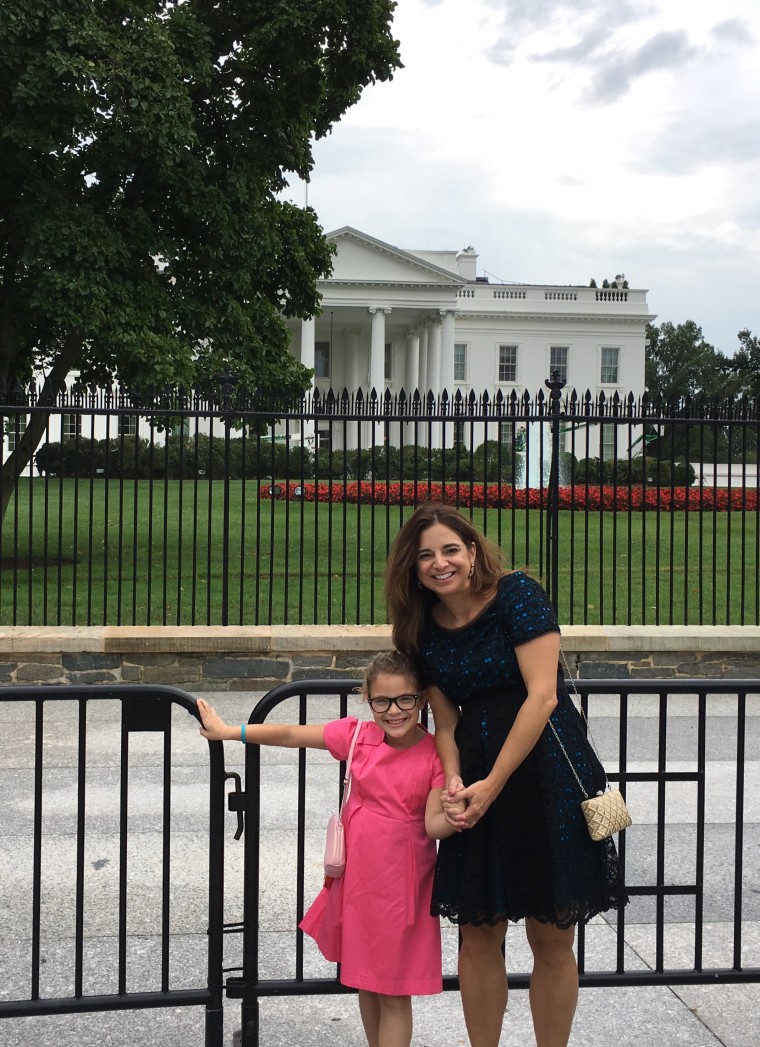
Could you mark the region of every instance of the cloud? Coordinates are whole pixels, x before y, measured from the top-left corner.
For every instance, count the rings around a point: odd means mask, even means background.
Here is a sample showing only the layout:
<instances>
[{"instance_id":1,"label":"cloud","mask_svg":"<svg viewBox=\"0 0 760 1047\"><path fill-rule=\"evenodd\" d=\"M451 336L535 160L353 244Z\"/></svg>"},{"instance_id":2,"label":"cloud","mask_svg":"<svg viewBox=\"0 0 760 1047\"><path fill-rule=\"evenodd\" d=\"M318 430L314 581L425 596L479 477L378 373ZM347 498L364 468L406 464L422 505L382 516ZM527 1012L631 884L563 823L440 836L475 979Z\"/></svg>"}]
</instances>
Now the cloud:
<instances>
[{"instance_id":1,"label":"cloud","mask_svg":"<svg viewBox=\"0 0 760 1047\"><path fill-rule=\"evenodd\" d=\"M683 113L680 119L663 127L646 155L645 169L662 171L677 175L692 174L711 165L732 166L760 160L760 119L735 120L724 123L717 123L708 118L696 118L690 113Z\"/></svg>"},{"instance_id":2,"label":"cloud","mask_svg":"<svg viewBox=\"0 0 760 1047\"><path fill-rule=\"evenodd\" d=\"M638 48L625 54L621 53L606 55L595 73L585 96L586 101L592 104L608 104L625 95L635 80L652 72L672 70L691 61L698 53L698 48L691 43L685 31L664 31L656 34Z\"/></svg>"},{"instance_id":3,"label":"cloud","mask_svg":"<svg viewBox=\"0 0 760 1047\"><path fill-rule=\"evenodd\" d=\"M606 25L598 24L585 33L577 43L573 45L556 49L540 54L531 55L531 61L544 63L565 62L575 63L594 54L609 41L609 30Z\"/></svg>"},{"instance_id":4,"label":"cloud","mask_svg":"<svg viewBox=\"0 0 760 1047\"><path fill-rule=\"evenodd\" d=\"M744 46L750 46L754 41L754 37L746 23L739 19L729 19L714 26L711 31L711 35L719 42L735 43Z\"/></svg>"}]
</instances>

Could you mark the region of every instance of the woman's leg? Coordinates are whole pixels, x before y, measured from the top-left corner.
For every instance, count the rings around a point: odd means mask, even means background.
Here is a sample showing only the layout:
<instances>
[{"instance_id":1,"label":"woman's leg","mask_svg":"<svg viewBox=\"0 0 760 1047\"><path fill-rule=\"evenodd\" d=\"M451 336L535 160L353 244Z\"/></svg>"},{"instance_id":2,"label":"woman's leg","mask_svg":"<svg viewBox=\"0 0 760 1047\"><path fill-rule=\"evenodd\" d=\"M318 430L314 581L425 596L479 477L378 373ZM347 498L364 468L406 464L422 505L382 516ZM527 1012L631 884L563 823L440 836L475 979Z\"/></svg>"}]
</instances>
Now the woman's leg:
<instances>
[{"instance_id":1,"label":"woman's leg","mask_svg":"<svg viewBox=\"0 0 760 1047\"><path fill-rule=\"evenodd\" d=\"M533 919L526 919L526 932L534 960L529 996L537 1047L567 1047L578 997L578 973L576 959L573 950L575 928L562 929L550 924L543 924Z\"/></svg>"},{"instance_id":2,"label":"woman's leg","mask_svg":"<svg viewBox=\"0 0 760 1047\"><path fill-rule=\"evenodd\" d=\"M508 928L505 921L493 927L485 926L462 925L460 929L462 936L458 968L461 995L466 1026L472 1047L498 1047L507 1001L508 985L502 946Z\"/></svg>"}]
</instances>

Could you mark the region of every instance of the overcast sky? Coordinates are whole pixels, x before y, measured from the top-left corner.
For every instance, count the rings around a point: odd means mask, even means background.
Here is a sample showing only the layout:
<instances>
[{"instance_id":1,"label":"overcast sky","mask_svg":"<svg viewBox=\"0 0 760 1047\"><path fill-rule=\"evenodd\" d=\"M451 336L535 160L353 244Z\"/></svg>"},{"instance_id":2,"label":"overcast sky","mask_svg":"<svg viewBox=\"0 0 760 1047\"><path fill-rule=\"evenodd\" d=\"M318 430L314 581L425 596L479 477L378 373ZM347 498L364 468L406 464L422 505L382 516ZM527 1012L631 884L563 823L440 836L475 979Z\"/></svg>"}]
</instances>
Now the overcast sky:
<instances>
[{"instance_id":1,"label":"overcast sky","mask_svg":"<svg viewBox=\"0 0 760 1047\"><path fill-rule=\"evenodd\" d=\"M479 253L479 271L503 280L532 283L583 284L624 273L632 287L649 289L649 302L659 321L695 320L715 347L732 354L743 326L760 335L760 3L756 0L619 0L399 0L394 26L405 67L390 82L371 87L330 136L316 145L316 167L307 196L327 231L348 224L399 247L441 249L473 245ZM292 197L303 203L303 186L293 185Z\"/></svg>"}]
</instances>

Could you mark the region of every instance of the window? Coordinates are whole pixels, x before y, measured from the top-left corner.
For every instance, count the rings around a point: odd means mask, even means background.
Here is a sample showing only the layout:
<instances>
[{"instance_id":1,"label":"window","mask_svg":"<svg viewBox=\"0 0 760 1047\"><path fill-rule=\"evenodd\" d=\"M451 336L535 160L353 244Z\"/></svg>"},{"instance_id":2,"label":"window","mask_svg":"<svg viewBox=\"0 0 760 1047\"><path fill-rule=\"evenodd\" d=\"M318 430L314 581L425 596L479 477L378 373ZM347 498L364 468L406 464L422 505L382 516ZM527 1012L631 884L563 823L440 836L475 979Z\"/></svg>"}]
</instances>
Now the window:
<instances>
[{"instance_id":1,"label":"window","mask_svg":"<svg viewBox=\"0 0 760 1047\"><path fill-rule=\"evenodd\" d=\"M467 346L463 343L455 343L454 348L454 380L461 382L466 381L466 354Z\"/></svg>"},{"instance_id":2,"label":"window","mask_svg":"<svg viewBox=\"0 0 760 1047\"><path fill-rule=\"evenodd\" d=\"M170 434L173 437L189 436L190 426L189 419L185 419L178 419L171 425Z\"/></svg>"},{"instance_id":3,"label":"window","mask_svg":"<svg viewBox=\"0 0 760 1047\"><path fill-rule=\"evenodd\" d=\"M27 426L27 416L17 414L10 417L7 431L9 452L14 451L20 438L25 431Z\"/></svg>"},{"instance_id":4,"label":"window","mask_svg":"<svg viewBox=\"0 0 760 1047\"><path fill-rule=\"evenodd\" d=\"M608 424L601 426L601 445L600 449L601 453L601 458L605 461L614 460L616 456L615 437L615 425Z\"/></svg>"},{"instance_id":5,"label":"window","mask_svg":"<svg viewBox=\"0 0 760 1047\"><path fill-rule=\"evenodd\" d=\"M70 413L62 414L62 419L61 423L62 429L62 439L74 439L80 435L81 431L81 416Z\"/></svg>"},{"instance_id":6,"label":"window","mask_svg":"<svg viewBox=\"0 0 760 1047\"><path fill-rule=\"evenodd\" d=\"M465 427L466 423L462 420L454 421L454 447L466 444L465 443Z\"/></svg>"},{"instance_id":7,"label":"window","mask_svg":"<svg viewBox=\"0 0 760 1047\"><path fill-rule=\"evenodd\" d=\"M619 357L619 348L603 347L601 351L601 373L600 378L601 384L614 384L618 384Z\"/></svg>"},{"instance_id":8,"label":"window","mask_svg":"<svg viewBox=\"0 0 760 1047\"><path fill-rule=\"evenodd\" d=\"M137 432L137 420L135 415L120 415L118 419L118 432L120 436L134 436Z\"/></svg>"},{"instance_id":9,"label":"window","mask_svg":"<svg viewBox=\"0 0 760 1047\"><path fill-rule=\"evenodd\" d=\"M315 378L330 378L330 341L315 341Z\"/></svg>"},{"instance_id":10,"label":"window","mask_svg":"<svg viewBox=\"0 0 760 1047\"><path fill-rule=\"evenodd\" d=\"M549 374L552 379L556 370L558 373L558 379L567 383L568 347L564 346L550 346L550 359Z\"/></svg>"},{"instance_id":11,"label":"window","mask_svg":"<svg viewBox=\"0 0 760 1047\"><path fill-rule=\"evenodd\" d=\"M499 371L498 380L501 382L516 382L517 351L517 346L513 345L499 345Z\"/></svg>"},{"instance_id":12,"label":"window","mask_svg":"<svg viewBox=\"0 0 760 1047\"><path fill-rule=\"evenodd\" d=\"M514 422L503 421L499 423L499 442L503 445L506 450L511 451L514 443Z\"/></svg>"},{"instance_id":13,"label":"window","mask_svg":"<svg viewBox=\"0 0 760 1047\"><path fill-rule=\"evenodd\" d=\"M384 346L384 378L387 382L392 380L392 364L393 360L392 353L392 343L386 342Z\"/></svg>"},{"instance_id":14,"label":"window","mask_svg":"<svg viewBox=\"0 0 760 1047\"><path fill-rule=\"evenodd\" d=\"M317 450L331 450L331 430L329 424L325 425L318 425L316 436L316 444Z\"/></svg>"}]
</instances>

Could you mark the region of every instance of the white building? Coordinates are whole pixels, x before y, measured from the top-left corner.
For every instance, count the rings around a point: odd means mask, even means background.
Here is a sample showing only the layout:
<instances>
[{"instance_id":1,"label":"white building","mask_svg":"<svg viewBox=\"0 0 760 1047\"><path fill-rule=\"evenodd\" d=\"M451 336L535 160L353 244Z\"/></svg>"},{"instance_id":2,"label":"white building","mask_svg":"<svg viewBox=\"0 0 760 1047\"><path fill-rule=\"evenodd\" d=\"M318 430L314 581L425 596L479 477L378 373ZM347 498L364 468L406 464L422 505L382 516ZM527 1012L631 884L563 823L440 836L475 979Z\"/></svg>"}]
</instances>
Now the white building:
<instances>
[{"instance_id":1,"label":"white building","mask_svg":"<svg viewBox=\"0 0 760 1047\"><path fill-rule=\"evenodd\" d=\"M337 250L331 277L319 283L323 312L316 319L288 322L292 332L291 352L315 373L314 385L318 389L406 392L494 393L537 393L554 369L579 393L641 395L644 391L646 325L654 319L646 302L646 291L630 289L621 277L614 288L494 283L478 273L478 255L472 246L456 251L402 250L347 226L327 235Z\"/></svg>"},{"instance_id":2,"label":"white building","mask_svg":"<svg viewBox=\"0 0 760 1047\"><path fill-rule=\"evenodd\" d=\"M495 283L478 273L478 255L472 247L448 251L402 250L347 226L327 235L336 248L332 275L319 283L323 310L317 319L287 321L292 334L290 352L315 372L314 387L321 391L406 392L464 394L536 394L554 369L579 393L640 396L644 390L646 324L654 319L648 308L645 290L629 289L620 277L615 288ZM332 426L329 422L300 425L293 421L277 427L279 436L290 440L355 446L360 435L364 446L382 433L370 434L368 423ZM474 425L455 434L449 425L424 428L408 426L403 440L435 445L461 440L475 446L486 438L511 442L515 427L505 424L499 434ZM107 435L103 415L84 425L80 415L51 420L50 440L83 435L102 440ZM614 447L613 426L606 426L601 434L592 431L585 451L605 458L625 453L622 430ZM149 423L129 417L113 422L110 436L129 426L128 434L150 435ZM7 454L15 444L15 433L6 432L3 451ZM27 418L19 414L15 426L22 432Z\"/></svg>"}]
</instances>

